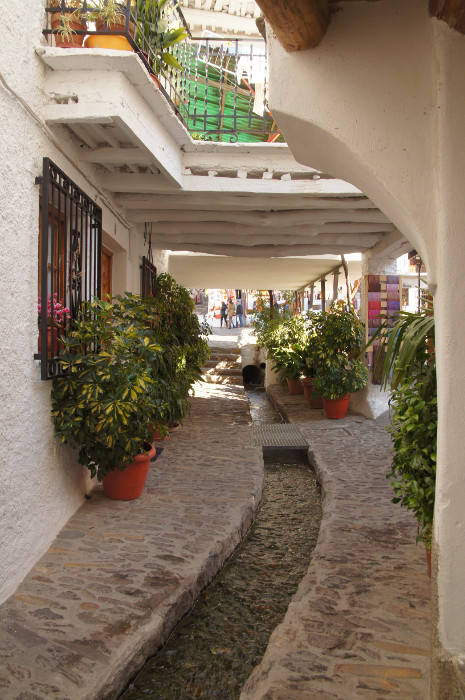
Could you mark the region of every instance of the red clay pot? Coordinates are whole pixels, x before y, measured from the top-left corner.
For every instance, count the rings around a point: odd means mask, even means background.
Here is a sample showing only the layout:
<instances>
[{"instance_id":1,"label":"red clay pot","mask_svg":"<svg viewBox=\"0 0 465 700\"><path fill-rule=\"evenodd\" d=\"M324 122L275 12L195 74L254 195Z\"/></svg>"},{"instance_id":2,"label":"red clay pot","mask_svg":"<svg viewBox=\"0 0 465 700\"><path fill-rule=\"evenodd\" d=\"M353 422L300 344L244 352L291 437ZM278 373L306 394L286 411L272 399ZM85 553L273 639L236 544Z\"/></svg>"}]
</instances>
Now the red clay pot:
<instances>
[{"instance_id":1,"label":"red clay pot","mask_svg":"<svg viewBox=\"0 0 465 700\"><path fill-rule=\"evenodd\" d=\"M426 555L428 574L428 575L431 579L431 549L429 549L425 546Z\"/></svg>"},{"instance_id":2,"label":"red clay pot","mask_svg":"<svg viewBox=\"0 0 465 700\"><path fill-rule=\"evenodd\" d=\"M68 40L64 40L61 35L54 31L55 43L56 47L65 48L73 48L82 47L85 35L73 34ZM52 30L57 30L61 25L61 13L53 13L51 19L51 24ZM71 19L70 23L70 27L74 32L86 29L86 23L83 24L80 20L75 20ZM64 13L72 15L74 13Z\"/></svg>"},{"instance_id":3,"label":"red clay pot","mask_svg":"<svg viewBox=\"0 0 465 700\"><path fill-rule=\"evenodd\" d=\"M288 391L289 395L295 395L304 393L303 388L301 382L299 378L295 378L291 379L287 378Z\"/></svg>"},{"instance_id":4,"label":"red clay pot","mask_svg":"<svg viewBox=\"0 0 465 700\"><path fill-rule=\"evenodd\" d=\"M139 498L143 490L149 469L150 459L156 455L156 449L151 445L149 451L142 454L136 455L135 460L122 470L117 469L105 475L102 480L104 492L110 498L117 500L133 500Z\"/></svg>"},{"instance_id":5,"label":"red clay pot","mask_svg":"<svg viewBox=\"0 0 465 700\"><path fill-rule=\"evenodd\" d=\"M169 437L169 431L163 438L160 432L159 428L153 428L153 431L152 436L153 440L158 442L167 440Z\"/></svg>"},{"instance_id":6,"label":"red clay pot","mask_svg":"<svg viewBox=\"0 0 465 700\"><path fill-rule=\"evenodd\" d=\"M323 404L321 396L319 392L316 388L314 384L314 378L304 377L300 380L303 388L303 392L310 408L315 409L319 409L323 408Z\"/></svg>"},{"instance_id":7,"label":"red clay pot","mask_svg":"<svg viewBox=\"0 0 465 700\"><path fill-rule=\"evenodd\" d=\"M181 424L179 422L175 422L173 425L169 425L168 428L169 433L177 432L181 428Z\"/></svg>"},{"instance_id":8,"label":"red clay pot","mask_svg":"<svg viewBox=\"0 0 465 700\"><path fill-rule=\"evenodd\" d=\"M323 406L325 410L327 418L332 419L341 419L345 417L347 413L350 398L350 394L346 394L348 395L338 398L334 399L327 399L323 398Z\"/></svg>"}]
</instances>

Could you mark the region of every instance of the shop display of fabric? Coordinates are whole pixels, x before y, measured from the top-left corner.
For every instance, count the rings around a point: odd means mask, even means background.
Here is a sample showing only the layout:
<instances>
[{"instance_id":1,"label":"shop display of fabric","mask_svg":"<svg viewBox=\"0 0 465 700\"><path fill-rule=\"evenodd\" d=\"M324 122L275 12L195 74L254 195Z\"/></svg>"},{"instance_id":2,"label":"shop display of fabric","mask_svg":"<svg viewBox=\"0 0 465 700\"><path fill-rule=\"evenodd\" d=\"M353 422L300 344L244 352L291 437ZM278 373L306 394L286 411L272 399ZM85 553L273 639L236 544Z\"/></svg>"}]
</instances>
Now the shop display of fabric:
<instances>
[{"instance_id":1,"label":"shop display of fabric","mask_svg":"<svg viewBox=\"0 0 465 700\"><path fill-rule=\"evenodd\" d=\"M399 281L399 276L395 275L369 275L365 278L368 297L367 324L368 337L371 337L383 323L387 323L388 326L392 326L395 322L401 307Z\"/></svg>"}]
</instances>

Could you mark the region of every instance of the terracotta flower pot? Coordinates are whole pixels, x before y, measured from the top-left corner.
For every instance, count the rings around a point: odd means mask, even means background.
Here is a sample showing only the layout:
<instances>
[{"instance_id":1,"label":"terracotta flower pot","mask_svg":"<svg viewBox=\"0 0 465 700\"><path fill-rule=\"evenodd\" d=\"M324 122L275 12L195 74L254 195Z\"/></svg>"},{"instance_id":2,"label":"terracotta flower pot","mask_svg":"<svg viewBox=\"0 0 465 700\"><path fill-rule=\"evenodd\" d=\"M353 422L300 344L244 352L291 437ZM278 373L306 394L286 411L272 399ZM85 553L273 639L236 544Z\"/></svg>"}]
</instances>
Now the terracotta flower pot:
<instances>
[{"instance_id":1,"label":"terracotta flower pot","mask_svg":"<svg viewBox=\"0 0 465 700\"><path fill-rule=\"evenodd\" d=\"M69 39L63 39L61 34L60 34L55 31L61 27L61 13L53 13L51 19L51 26L54 31L55 43L56 46L62 48L73 48L82 47L84 40L84 34L72 34ZM73 20L71 17L70 22L70 29L76 32L80 30L86 29L86 23L83 24L80 20ZM72 17L72 13L65 13Z\"/></svg>"},{"instance_id":2,"label":"terracotta flower pot","mask_svg":"<svg viewBox=\"0 0 465 700\"><path fill-rule=\"evenodd\" d=\"M117 469L105 475L102 480L104 492L110 498L117 500L133 500L139 498L142 493L149 469L150 460L156 453L156 448L150 445L150 450L142 454L136 455L135 461L131 463L123 470Z\"/></svg>"},{"instance_id":3,"label":"terracotta flower pot","mask_svg":"<svg viewBox=\"0 0 465 700\"><path fill-rule=\"evenodd\" d=\"M428 549L425 542L425 546L427 565L428 575L431 579L431 549Z\"/></svg>"},{"instance_id":4,"label":"terracotta flower pot","mask_svg":"<svg viewBox=\"0 0 465 700\"><path fill-rule=\"evenodd\" d=\"M295 395L304 393L304 391L301 382L299 378L293 378L291 379L287 378L288 391L289 395Z\"/></svg>"},{"instance_id":5,"label":"terracotta flower pot","mask_svg":"<svg viewBox=\"0 0 465 700\"><path fill-rule=\"evenodd\" d=\"M315 409L319 409L323 408L322 398L319 392L316 388L314 382L314 378L306 377L301 378L301 383L303 388L303 392L310 408Z\"/></svg>"},{"instance_id":6,"label":"terracotta flower pot","mask_svg":"<svg viewBox=\"0 0 465 700\"><path fill-rule=\"evenodd\" d=\"M345 417L347 413L350 398L350 394L346 394L348 395L338 398L332 399L327 399L323 398L323 406L325 410L327 418L332 419L341 419Z\"/></svg>"},{"instance_id":7,"label":"terracotta flower pot","mask_svg":"<svg viewBox=\"0 0 465 700\"><path fill-rule=\"evenodd\" d=\"M153 440L158 442L167 440L170 436L169 433L162 437L159 426L155 428L153 428L153 431L152 436Z\"/></svg>"},{"instance_id":8,"label":"terracotta flower pot","mask_svg":"<svg viewBox=\"0 0 465 700\"><path fill-rule=\"evenodd\" d=\"M179 422L175 422L174 424L168 426L168 429L169 433L177 432L181 428L181 424Z\"/></svg>"}]
</instances>

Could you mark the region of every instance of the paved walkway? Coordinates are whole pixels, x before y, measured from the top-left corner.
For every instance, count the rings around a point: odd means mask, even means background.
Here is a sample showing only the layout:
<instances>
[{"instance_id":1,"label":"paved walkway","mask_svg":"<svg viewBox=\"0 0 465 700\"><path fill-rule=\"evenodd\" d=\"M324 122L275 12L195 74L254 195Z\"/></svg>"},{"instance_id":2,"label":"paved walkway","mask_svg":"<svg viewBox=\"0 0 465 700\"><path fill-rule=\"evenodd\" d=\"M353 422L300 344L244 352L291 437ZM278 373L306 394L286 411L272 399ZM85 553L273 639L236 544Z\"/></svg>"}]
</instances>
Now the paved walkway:
<instances>
[{"instance_id":1,"label":"paved walkway","mask_svg":"<svg viewBox=\"0 0 465 700\"><path fill-rule=\"evenodd\" d=\"M99 487L58 536L51 547L0 611L0 697L4 700L88 700L115 698L148 654L163 643L171 630L243 537L259 501L263 477L261 448L253 444L247 400L241 387L198 384L191 412L182 429L163 444L163 453L151 467L145 490L140 500L125 503L107 500ZM324 515L320 537L309 568L283 622L273 634L262 664L254 671L243 692L242 700L317 700L389 697L424 700L429 697L429 586L423 548L415 546L415 526L410 514L390 503L392 492L385 478L389 460L389 441L385 432L374 423L353 415L341 421L327 421L321 411L310 411L302 396L290 397L275 386L270 394L290 421L297 425L311 447L312 457L324 494ZM241 439L225 439L225 435L240 432Z\"/></svg>"},{"instance_id":2,"label":"paved walkway","mask_svg":"<svg viewBox=\"0 0 465 700\"><path fill-rule=\"evenodd\" d=\"M310 410L302 396L290 396L277 387L271 387L269 393L282 414L299 427L310 445L310 455L323 491L323 519L318 543L312 556L311 566L289 608L284 621L273 634L263 661L249 678L240 700L341 700L387 698L427 700L429 696L430 653L430 583L427 573L424 547L415 545L416 523L408 512L391 503L392 490L384 475L388 472L390 443L388 434L373 422L357 416L349 416L341 421L327 421L323 411Z\"/></svg>"},{"instance_id":3,"label":"paved walkway","mask_svg":"<svg viewBox=\"0 0 465 700\"><path fill-rule=\"evenodd\" d=\"M262 449L253 446L248 403L242 387L197 384L191 415L186 419L183 428L163 444L163 453L151 466L143 495L137 501L121 502L106 499L100 486L60 533L46 555L36 565L13 596L0 607L0 699L5 700L92 700L116 697L148 655L164 643L175 624L191 607L202 588L210 581L244 536L260 499L263 480ZM227 435L241 433L241 439L224 439Z\"/></svg>"}]
</instances>

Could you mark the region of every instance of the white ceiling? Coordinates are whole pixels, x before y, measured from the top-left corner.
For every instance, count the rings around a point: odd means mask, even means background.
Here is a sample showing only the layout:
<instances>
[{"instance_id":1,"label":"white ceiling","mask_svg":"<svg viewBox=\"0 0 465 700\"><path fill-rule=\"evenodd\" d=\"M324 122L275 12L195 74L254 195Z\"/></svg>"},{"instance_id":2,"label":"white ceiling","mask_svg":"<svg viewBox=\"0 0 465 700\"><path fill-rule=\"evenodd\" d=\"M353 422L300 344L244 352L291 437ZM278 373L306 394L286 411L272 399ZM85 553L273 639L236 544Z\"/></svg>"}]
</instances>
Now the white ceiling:
<instances>
[{"instance_id":1,"label":"white ceiling","mask_svg":"<svg viewBox=\"0 0 465 700\"><path fill-rule=\"evenodd\" d=\"M298 163L285 144L203 143L192 139L150 77L139 58L132 52L103 50L70 50L42 47L37 51L48 68L46 90L50 100L45 109L45 120L50 129L65 128L79 147L76 166L98 183L129 226L142 232L149 226L154 248L171 251L187 251L202 255L185 261L171 261L175 278L192 287L299 288L327 271L321 260L297 260L305 256L344 255L363 252L395 258L405 251L406 240L380 210L353 185ZM224 255L230 258L209 259L208 255Z\"/></svg>"},{"instance_id":2,"label":"white ceiling","mask_svg":"<svg viewBox=\"0 0 465 700\"><path fill-rule=\"evenodd\" d=\"M281 290L302 288L332 270L340 263L338 256L314 258L237 258L199 255L177 254L169 257L169 273L181 284L189 288L275 289ZM361 260L348 260L350 282L361 276ZM328 289L332 289L333 276L327 278ZM339 286L346 284L343 275L339 277Z\"/></svg>"}]
</instances>

